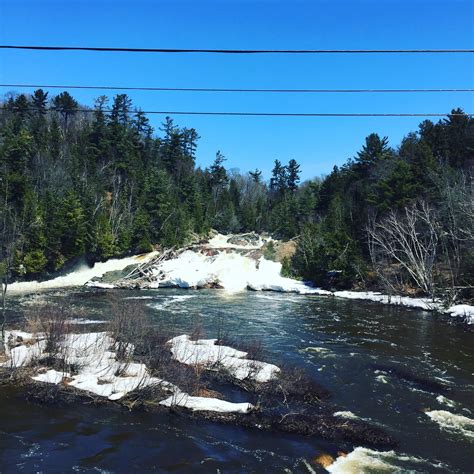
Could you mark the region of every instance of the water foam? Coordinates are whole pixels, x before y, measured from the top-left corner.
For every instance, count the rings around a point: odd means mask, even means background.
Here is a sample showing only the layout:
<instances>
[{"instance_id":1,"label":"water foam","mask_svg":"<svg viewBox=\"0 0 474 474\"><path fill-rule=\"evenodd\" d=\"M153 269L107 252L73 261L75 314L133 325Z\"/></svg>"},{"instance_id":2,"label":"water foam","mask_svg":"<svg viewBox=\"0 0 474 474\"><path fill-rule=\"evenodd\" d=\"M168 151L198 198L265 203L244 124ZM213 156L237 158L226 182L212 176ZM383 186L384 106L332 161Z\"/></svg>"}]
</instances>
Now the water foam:
<instances>
[{"instance_id":1,"label":"water foam","mask_svg":"<svg viewBox=\"0 0 474 474\"><path fill-rule=\"evenodd\" d=\"M445 410L434 410L425 412L427 416L438 424L440 428L455 434L461 435L469 439L474 440L474 420L462 415L457 415Z\"/></svg>"},{"instance_id":2,"label":"water foam","mask_svg":"<svg viewBox=\"0 0 474 474\"><path fill-rule=\"evenodd\" d=\"M13 283L8 287L8 291L12 293L32 293L44 290L62 288L83 286L92 279L100 277L106 273L112 271L117 271L122 270L130 265L146 262L157 254L155 251L147 254L128 257L117 259L111 259L105 262L98 262L92 268L84 264L81 265L73 271L69 273L50 280L39 282L38 281ZM114 286L106 284L108 289Z\"/></svg>"},{"instance_id":3,"label":"water foam","mask_svg":"<svg viewBox=\"0 0 474 474\"><path fill-rule=\"evenodd\" d=\"M177 258L161 262L152 270L156 280L147 285L148 288L176 287L183 288L200 288L208 286L219 286L230 292L237 292L249 289L257 291L270 291L291 292L303 294L317 293L321 292L300 281L281 276L282 263L270 261L262 257L257 260L234 252L220 252L215 255L206 255L206 253L187 250L180 254Z\"/></svg>"},{"instance_id":4,"label":"water foam","mask_svg":"<svg viewBox=\"0 0 474 474\"><path fill-rule=\"evenodd\" d=\"M431 469L433 468L442 468L446 466L434 464L426 460L412 456L399 454L394 451L387 451L383 452L361 447L357 447L346 456L339 456L334 463L325 468L328 472L340 474L367 473L377 473L386 472L395 473L418 472L406 465L408 464L416 464L425 465L424 471L429 465Z\"/></svg>"}]
</instances>

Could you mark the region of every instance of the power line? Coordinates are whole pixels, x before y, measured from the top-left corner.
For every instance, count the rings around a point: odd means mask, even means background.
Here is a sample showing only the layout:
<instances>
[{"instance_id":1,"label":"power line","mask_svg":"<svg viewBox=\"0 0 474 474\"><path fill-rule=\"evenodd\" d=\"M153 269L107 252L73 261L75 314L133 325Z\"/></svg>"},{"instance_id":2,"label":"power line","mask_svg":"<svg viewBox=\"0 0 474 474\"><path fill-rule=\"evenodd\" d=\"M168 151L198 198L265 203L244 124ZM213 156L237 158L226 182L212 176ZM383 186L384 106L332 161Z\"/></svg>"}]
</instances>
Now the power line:
<instances>
[{"instance_id":1,"label":"power line","mask_svg":"<svg viewBox=\"0 0 474 474\"><path fill-rule=\"evenodd\" d=\"M48 51L77 51L100 52L117 52L140 53L170 53L174 54L178 53L221 54L413 54L466 53L474 53L474 49L189 49L167 48L129 48L107 47L60 46L19 45L0 45L0 49L23 50Z\"/></svg>"},{"instance_id":2,"label":"power line","mask_svg":"<svg viewBox=\"0 0 474 474\"><path fill-rule=\"evenodd\" d=\"M193 87L189 88L159 87L138 87L116 86L95 86L71 85L9 84L0 84L0 87L35 88L56 89L75 89L98 90L118 90L141 91L186 92L206 92L259 93L443 93L447 92L456 93L461 93L474 92L474 89L468 88L464 89L460 88L417 89L256 89L234 88L197 88Z\"/></svg>"},{"instance_id":3,"label":"power line","mask_svg":"<svg viewBox=\"0 0 474 474\"><path fill-rule=\"evenodd\" d=\"M146 111L137 110L128 112L132 115L140 114L153 115L189 115L212 116L254 116L277 117L435 117L458 116L465 116L474 117L474 114L468 113L454 113L450 114L442 113L285 113L263 112L229 112L207 111ZM57 112L70 113L78 112L83 113L95 113L100 110L94 109L56 109L50 108L45 111L53 111ZM8 108L4 107L0 110L7 111L17 112L32 111L39 111L35 108ZM102 113L111 113L112 109L102 109Z\"/></svg>"}]
</instances>

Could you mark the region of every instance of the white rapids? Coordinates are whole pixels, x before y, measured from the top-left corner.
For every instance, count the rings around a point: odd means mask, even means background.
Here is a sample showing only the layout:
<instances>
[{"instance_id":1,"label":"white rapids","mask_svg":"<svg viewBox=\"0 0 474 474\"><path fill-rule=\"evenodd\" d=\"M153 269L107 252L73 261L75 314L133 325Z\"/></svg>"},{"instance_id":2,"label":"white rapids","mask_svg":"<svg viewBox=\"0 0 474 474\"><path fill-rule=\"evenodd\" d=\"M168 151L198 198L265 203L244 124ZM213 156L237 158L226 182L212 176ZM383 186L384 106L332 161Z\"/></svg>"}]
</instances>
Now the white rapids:
<instances>
[{"instance_id":1,"label":"white rapids","mask_svg":"<svg viewBox=\"0 0 474 474\"><path fill-rule=\"evenodd\" d=\"M17 294L26 293L34 293L39 291L62 288L83 286L92 279L100 277L108 272L122 270L128 266L146 262L156 255L155 251L147 254L128 257L117 259L111 259L105 262L98 262L92 268L84 264L81 265L73 271L67 274L48 280L40 282L36 281L11 283L8 287L8 292ZM102 284L102 287L110 288L114 285Z\"/></svg>"},{"instance_id":2,"label":"white rapids","mask_svg":"<svg viewBox=\"0 0 474 474\"><path fill-rule=\"evenodd\" d=\"M426 415L440 426L440 428L448 432L465 437L474 441L474 420L462 415L455 414L445 410L433 410L429 411L426 411Z\"/></svg>"},{"instance_id":3,"label":"white rapids","mask_svg":"<svg viewBox=\"0 0 474 474\"><path fill-rule=\"evenodd\" d=\"M362 447L356 447L353 451L344 456L340 456L330 465L325 469L329 472L337 474L370 473L396 473L419 472L418 470L414 471L407 467L407 463L415 463L420 465L421 472L431 471L440 469L444 471L445 466L441 464L436 464L421 458L398 453L394 451L378 451Z\"/></svg>"},{"instance_id":4,"label":"white rapids","mask_svg":"<svg viewBox=\"0 0 474 474\"><path fill-rule=\"evenodd\" d=\"M229 292L237 292L249 289L257 291L269 290L270 291L291 292L305 294L319 291L300 281L281 276L282 263L270 261L261 256L258 260L235 253L222 252L209 256L204 253L189 250L180 254L177 258L163 262L153 269L156 279L148 285L148 288L178 287L183 288L200 288L208 286L218 286Z\"/></svg>"}]
</instances>

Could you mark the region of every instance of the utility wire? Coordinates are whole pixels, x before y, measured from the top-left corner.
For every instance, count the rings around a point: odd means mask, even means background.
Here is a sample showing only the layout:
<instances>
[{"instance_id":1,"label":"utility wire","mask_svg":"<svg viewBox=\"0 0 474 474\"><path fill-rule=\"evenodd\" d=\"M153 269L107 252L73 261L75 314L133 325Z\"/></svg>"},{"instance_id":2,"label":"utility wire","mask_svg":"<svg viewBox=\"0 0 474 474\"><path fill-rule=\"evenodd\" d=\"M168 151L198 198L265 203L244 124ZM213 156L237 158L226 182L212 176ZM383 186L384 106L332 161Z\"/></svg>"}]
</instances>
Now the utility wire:
<instances>
[{"instance_id":1,"label":"utility wire","mask_svg":"<svg viewBox=\"0 0 474 474\"><path fill-rule=\"evenodd\" d=\"M262 112L228 112L206 111L146 111L137 110L128 112L132 115L141 114L151 115L149 114L160 115L190 115L213 116L257 116L280 117L435 117L458 116L465 116L474 117L474 114L468 113L455 113L451 114L441 113L284 113ZM99 112L99 109L59 109L49 108L44 111L54 111L62 113L72 113L76 112L85 113L94 113ZM35 108L10 108L4 107L0 109L5 112L11 111L14 112L35 111L39 110ZM106 113L111 113L112 109L102 109L101 112Z\"/></svg>"},{"instance_id":2,"label":"utility wire","mask_svg":"<svg viewBox=\"0 0 474 474\"><path fill-rule=\"evenodd\" d=\"M101 52L117 52L140 53L196 53L229 54L390 54L449 53L474 53L474 49L188 49L166 48L129 48L107 47L58 46L20 45L0 45L0 49L23 50L50 51L78 51Z\"/></svg>"},{"instance_id":3,"label":"utility wire","mask_svg":"<svg viewBox=\"0 0 474 474\"><path fill-rule=\"evenodd\" d=\"M447 92L456 93L461 93L474 92L473 88L449 88L427 89L256 89L234 88L193 88L151 87L104 86L65 85L15 84L0 84L0 87L31 88L60 89L75 89L98 90L118 90L141 91L158 91L169 92L173 91L184 92L206 92L259 93L443 93Z\"/></svg>"}]
</instances>

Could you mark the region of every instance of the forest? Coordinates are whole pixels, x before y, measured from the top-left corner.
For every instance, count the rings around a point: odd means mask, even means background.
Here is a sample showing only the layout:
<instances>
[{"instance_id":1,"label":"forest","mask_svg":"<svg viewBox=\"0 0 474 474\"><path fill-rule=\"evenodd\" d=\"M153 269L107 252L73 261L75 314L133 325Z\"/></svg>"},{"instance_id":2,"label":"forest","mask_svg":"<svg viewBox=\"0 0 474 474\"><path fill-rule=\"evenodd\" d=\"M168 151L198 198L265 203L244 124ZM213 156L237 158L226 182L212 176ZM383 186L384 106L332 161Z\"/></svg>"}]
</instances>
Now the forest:
<instances>
[{"instance_id":1,"label":"forest","mask_svg":"<svg viewBox=\"0 0 474 474\"><path fill-rule=\"evenodd\" d=\"M390 147L387 137L370 134L357 154L327 176L302 182L300 166L292 157L275 160L271 176L266 179L258 169L247 172L226 168L226 157L218 150L212 164L204 169L196 166L195 159L199 136L194 128L182 128L168 116L158 131L153 130L146 115L134 106L126 94L118 94L111 100L104 96L99 97L91 109L80 104L67 91L53 97L39 88L31 95L8 95L0 105L0 274L4 282L21 279L39 279L63 270L84 256L90 264L116 256L149 251L153 248L179 247L215 229L223 233L248 232L268 232L282 240L296 239L296 253L282 265L285 274L305 279L323 287L383 289L392 293L420 293L454 299L458 292L472 285L474 279L472 168L474 164L474 119L455 108L440 122L423 121L416 131L408 133L397 147Z\"/></svg>"}]
</instances>

